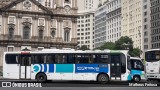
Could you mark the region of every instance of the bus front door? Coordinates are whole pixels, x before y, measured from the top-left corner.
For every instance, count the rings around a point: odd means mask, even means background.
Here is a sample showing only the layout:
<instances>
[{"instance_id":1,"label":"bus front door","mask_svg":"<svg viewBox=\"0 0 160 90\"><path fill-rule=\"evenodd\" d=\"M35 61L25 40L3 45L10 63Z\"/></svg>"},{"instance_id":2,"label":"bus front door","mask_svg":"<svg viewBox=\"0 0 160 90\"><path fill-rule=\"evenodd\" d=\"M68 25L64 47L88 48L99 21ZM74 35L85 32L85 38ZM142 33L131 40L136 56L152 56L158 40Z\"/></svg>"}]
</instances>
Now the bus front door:
<instances>
[{"instance_id":1,"label":"bus front door","mask_svg":"<svg viewBox=\"0 0 160 90\"><path fill-rule=\"evenodd\" d=\"M31 56L29 55L21 55L20 66L20 79L31 79Z\"/></svg>"},{"instance_id":2,"label":"bus front door","mask_svg":"<svg viewBox=\"0 0 160 90\"><path fill-rule=\"evenodd\" d=\"M121 62L120 55L116 54L118 55L111 55L111 59L110 72L110 79L113 80L121 80Z\"/></svg>"}]
</instances>

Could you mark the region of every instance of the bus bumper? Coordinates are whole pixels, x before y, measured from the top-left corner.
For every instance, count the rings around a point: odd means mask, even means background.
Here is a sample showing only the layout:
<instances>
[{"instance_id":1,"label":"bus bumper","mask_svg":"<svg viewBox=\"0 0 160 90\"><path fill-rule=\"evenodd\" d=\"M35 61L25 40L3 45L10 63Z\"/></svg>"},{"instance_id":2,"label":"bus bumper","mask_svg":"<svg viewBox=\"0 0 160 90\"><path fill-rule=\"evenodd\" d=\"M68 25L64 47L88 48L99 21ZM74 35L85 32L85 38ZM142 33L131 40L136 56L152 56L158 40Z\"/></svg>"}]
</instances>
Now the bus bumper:
<instances>
[{"instance_id":1,"label":"bus bumper","mask_svg":"<svg viewBox=\"0 0 160 90\"><path fill-rule=\"evenodd\" d=\"M146 74L146 78L149 79L160 79L160 74Z\"/></svg>"}]
</instances>

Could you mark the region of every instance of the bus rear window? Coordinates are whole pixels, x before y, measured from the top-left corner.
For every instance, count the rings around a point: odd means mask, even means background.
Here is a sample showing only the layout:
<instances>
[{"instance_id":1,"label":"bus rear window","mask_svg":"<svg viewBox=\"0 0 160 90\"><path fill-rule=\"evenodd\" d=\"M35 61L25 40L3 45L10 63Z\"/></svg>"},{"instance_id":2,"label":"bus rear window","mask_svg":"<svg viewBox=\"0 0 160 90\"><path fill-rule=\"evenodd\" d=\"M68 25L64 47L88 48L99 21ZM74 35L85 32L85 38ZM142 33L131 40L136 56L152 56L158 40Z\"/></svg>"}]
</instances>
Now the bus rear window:
<instances>
[{"instance_id":1,"label":"bus rear window","mask_svg":"<svg viewBox=\"0 0 160 90\"><path fill-rule=\"evenodd\" d=\"M18 64L18 55L14 54L6 54L5 58L6 62L6 64Z\"/></svg>"}]
</instances>

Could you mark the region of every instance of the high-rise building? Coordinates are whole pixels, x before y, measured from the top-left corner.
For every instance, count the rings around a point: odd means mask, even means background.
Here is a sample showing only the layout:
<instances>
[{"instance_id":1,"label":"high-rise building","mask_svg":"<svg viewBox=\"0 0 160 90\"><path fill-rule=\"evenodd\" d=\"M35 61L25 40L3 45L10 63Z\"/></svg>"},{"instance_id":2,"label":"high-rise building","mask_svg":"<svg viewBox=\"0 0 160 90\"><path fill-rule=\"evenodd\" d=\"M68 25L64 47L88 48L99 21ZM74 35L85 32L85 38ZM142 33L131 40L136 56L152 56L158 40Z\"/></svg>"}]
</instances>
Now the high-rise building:
<instances>
[{"instance_id":1,"label":"high-rise building","mask_svg":"<svg viewBox=\"0 0 160 90\"><path fill-rule=\"evenodd\" d=\"M78 13L79 17L77 21L78 21L77 24L77 28L78 26L77 31L78 43L78 47L80 47L84 45L86 45L89 49L93 49L94 47L94 39L93 41L94 35L94 13L96 8L98 8L99 4L102 4L104 0L77 0L78 9Z\"/></svg>"},{"instance_id":2,"label":"high-rise building","mask_svg":"<svg viewBox=\"0 0 160 90\"><path fill-rule=\"evenodd\" d=\"M3 52L8 51L18 51L26 49L33 50L39 50L45 48L77 48L77 0L3 0L0 4L0 66L2 66L3 54Z\"/></svg>"},{"instance_id":3,"label":"high-rise building","mask_svg":"<svg viewBox=\"0 0 160 90\"><path fill-rule=\"evenodd\" d=\"M150 0L143 0L143 5L142 9L143 13L142 11L143 15L143 18L142 19L143 27L142 25L143 32L142 37L143 35L142 40L142 44L145 44L141 46L144 47L142 49L143 53L143 55L145 51L149 49L151 49L151 33L150 26L151 28L150 19L151 21L150 15L151 11L150 10L151 5L150 4Z\"/></svg>"},{"instance_id":4,"label":"high-rise building","mask_svg":"<svg viewBox=\"0 0 160 90\"><path fill-rule=\"evenodd\" d=\"M94 36L94 40L95 48L99 47L104 43L106 42L106 37L107 33L106 28L106 18L107 6L106 5L102 5L102 6L97 9L96 8L95 15L95 27Z\"/></svg>"},{"instance_id":5,"label":"high-rise building","mask_svg":"<svg viewBox=\"0 0 160 90\"><path fill-rule=\"evenodd\" d=\"M107 10L106 15L106 21L107 19L106 24L106 34L107 32L106 37L106 42L114 42L118 40L121 36L121 0L110 0L110 2L106 3L107 8L105 9Z\"/></svg>"},{"instance_id":6,"label":"high-rise building","mask_svg":"<svg viewBox=\"0 0 160 90\"><path fill-rule=\"evenodd\" d=\"M114 42L118 40L121 36L121 0L112 0L105 2L102 6L97 9L95 13L95 37L94 39L95 47L98 47L102 45L103 43L108 42Z\"/></svg>"},{"instance_id":7,"label":"high-rise building","mask_svg":"<svg viewBox=\"0 0 160 90\"><path fill-rule=\"evenodd\" d=\"M78 6L78 10L81 11L85 10L94 9L98 8L99 4L102 4L106 1L108 0L77 0L78 5L77 3Z\"/></svg>"},{"instance_id":8,"label":"high-rise building","mask_svg":"<svg viewBox=\"0 0 160 90\"><path fill-rule=\"evenodd\" d=\"M78 44L78 48L82 46L82 45L86 45L89 49L93 49L94 48L94 44L92 43L94 43L93 39L94 37L93 33L94 35L94 10L89 10L85 11L78 11L79 19L78 17L77 24L77 32Z\"/></svg>"},{"instance_id":9,"label":"high-rise building","mask_svg":"<svg viewBox=\"0 0 160 90\"><path fill-rule=\"evenodd\" d=\"M160 0L150 0L151 6L151 46L154 50L156 48L160 48L160 7L159 3L160 5Z\"/></svg>"},{"instance_id":10,"label":"high-rise building","mask_svg":"<svg viewBox=\"0 0 160 90\"><path fill-rule=\"evenodd\" d=\"M122 28L121 30L122 34L120 35L125 36L130 36L128 37L132 38L134 47L138 48L142 50L144 49L142 49L143 45L142 47L143 43L143 36L142 38L143 32L143 28L142 23L143 25L142 21L143 23L142 17L143 19L142 9L143 5L142 7L143 0L120 0L122 1L121 4L122 8L121 6L122 10L121 8L122 12L122 21L121 28Z\"/></svg>"}]
</instances>

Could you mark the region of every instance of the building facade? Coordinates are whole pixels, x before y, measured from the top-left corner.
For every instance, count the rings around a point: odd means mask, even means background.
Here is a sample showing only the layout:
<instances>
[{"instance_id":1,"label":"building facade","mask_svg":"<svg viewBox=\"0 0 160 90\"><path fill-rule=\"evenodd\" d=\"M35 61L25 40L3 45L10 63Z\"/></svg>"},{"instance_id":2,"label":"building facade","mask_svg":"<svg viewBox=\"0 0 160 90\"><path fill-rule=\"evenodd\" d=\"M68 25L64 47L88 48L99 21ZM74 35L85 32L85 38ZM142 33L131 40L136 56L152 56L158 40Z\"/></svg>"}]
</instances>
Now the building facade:
<instances>
[{"instance_id":1,"label":"building facade","mask_svg":"<svg viewBox=\"0 0 160 90\"><path fill-rule=\"evenodd\" d=\"M106 3L107 8L105 9L107 10L106 15L107 15L106 18L107 18L106 21L107 19L106 24L106 33L107 31L106 38L106 42L114 42L118 40L121 36L121 0L110 0L110 2Z\"/></svg>"},{"instance_id":2,"label":"building facade","mask_svg":"<svg viewBox=\"0 0 160 90\"><path fill-rule=\"evenodd\" d=\"M97 9L99 5L105 3L103 2L107 0L77 0L78 6L78 13L79 17L77 21L78 21L77 24L77 28L78 26L77 31L78 43L78 47L81 47L82 45L86 45L88 48L92 50L93 48L94 50L94 20L95 16L94 18L95 14L94 16L95 13L94 13L96 9Z\"/></svg>"},{"instance_id":3,"label":"building facade","mask_svg":"<svg viewBox=\"0 0 160 90\"><path fill-rule=\"evenodd\" d=\"M121 36L121 0L111 0L107 2L96 10L95 17L95 46L96 48L101 46L102 45L106 42L114 42L118 40Z\"/></svg>"},{"instance_id":4,"label":"building facade","mask_svg":"<svg viewBox=\"0 0 160 90\"><path fill-rule=\"evenodd\" d=\"M92 50L94 47L94 43L93 38L94 40L94 34L93 36L94 32L94 10L87 10L83 11L78 11L79 19L78 17L77 24L77 35L78 43L78 47L79 49L82 45L86 45L87 47L88 48Z\"/></svg>"},{"instance_id":5,"label":"building facade","mask_svg":"<svg viewBox=\"0 0 160 90\"><path fill-rule=\"evenodd\" d=\"M160 48L160 0L150 0L151 6L151 45L152 49L159 48Z\"/></svg>"},{"instance_id":6,"label":"building facade","mask_svg":"<svg viewBox=\"0 0 160 90\"><path fill-rule=\"evenodd\" d=\"M76 33L77 27L77 0L3 0L3 2L0 2L0 66L2 66L2 60L3 52L8 51L19 51L24 49L35 50L40 50L44 48L76 48L77 46L77 31ZM41 2L44 1L46 2Z\"/></svg>"},{"instance_id":7,"label":"building facade","mask_svg":"<svg viewBox=\"0 0 160 90\"><path fill-rule=\"evenodd\" d=\"M122 12L122 22L121 26L122 30L121 28L122 32L121 30L122 34L120 35L125 36L129 36L131 39L132 37L133 43L134 41L133 46L136 48L140 48L138 49L144 50L142 49L143 45L143 39L142 34L143 36L142 19L143 17L142 10L143 5L142 7L143 0L120 0L122 1L121 4L122 8L121 6L122 10L121 8Z\"/></svg>"},{"instance_id":8,"label":"building facade","mask_svg":"<svg viewBox=\"0 0 160 90\"><path fill-rule=\"evenodd\" d=\"M108 0L77 0L78 6L78 10L81 11L86 10L97 9L99 4L102 4L106 1Z\"/></svg>"},{"instance_id":9,"label":"building facade","mask_svg":"<svg viewBox=\"0 0 160 90\"><path fill-rule=\"evenodd\" d=\"M94 36L94 40L95 48L99 47L105 43L106 41L106 15L107 9L106 11L107 6L106 5L102 5L102 6L97 9L96 8L95 15L95 25Z\"/></svg>"},{"instance_id":10,"label":"building facade","mask_svg":"<svg viewBox=\"0 0 160 90\"><path fill-rule=\"evenodd\" d=\"M142 21L143 25L142 29L143 27L143 36L142 43L145 45L141 45L144 47L142 47L143 55L144 53L145 51L149 49L151 49L151 32L150 28L151 26L150 22L151 18L150 16L151 10L150 9L151 5L150 4L150 0L143 0L143 8L142 6L143 13L142 11L143 15L143 20ZM145 57L144 56L144 55L141 56Z\"/></svg>"}]
</instances>

